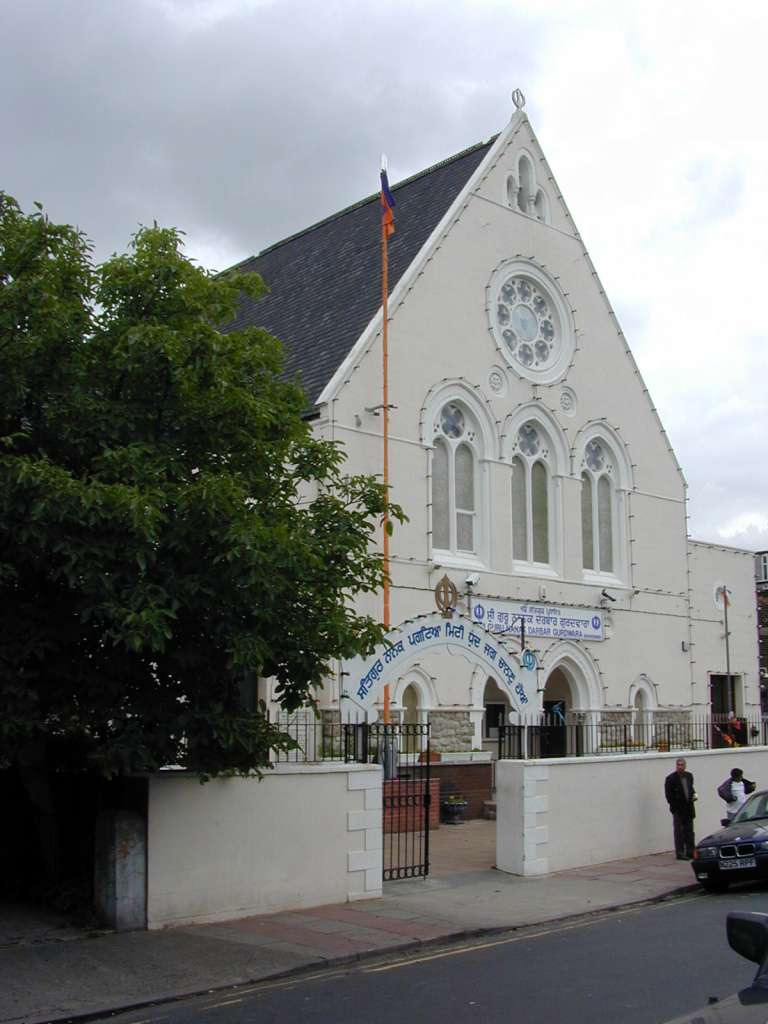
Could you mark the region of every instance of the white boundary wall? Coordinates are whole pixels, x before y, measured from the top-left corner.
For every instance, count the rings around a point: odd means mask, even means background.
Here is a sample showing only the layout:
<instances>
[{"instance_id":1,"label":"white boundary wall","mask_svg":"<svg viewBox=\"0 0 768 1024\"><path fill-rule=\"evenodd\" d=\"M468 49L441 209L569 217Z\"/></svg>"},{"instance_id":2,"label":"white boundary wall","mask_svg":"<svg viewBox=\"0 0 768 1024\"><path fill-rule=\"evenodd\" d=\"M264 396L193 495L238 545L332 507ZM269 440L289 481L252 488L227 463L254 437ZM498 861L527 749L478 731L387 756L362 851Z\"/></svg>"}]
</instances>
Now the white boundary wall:
<instances>
[{"instance_id":1,"label":"white boundary wall","mask_svg":"<svg viewBox=\"0 0 768 1024\"><path fill-rule=\"evenodd\" d=\"M496 767L497 805L497 868L518 875L536 875L673 849L672 818L664 797L664 779L674 768L677 757L684 756L693 775L697 795L695 833L697 840L721 827L720 819L725 816L725 803L717 796L716 787L727 777L732 767L738 767L761 788L768 788L768 747L726 750L584 758L563 758L532 761L498 761Z\"/></svg>"},{"instance_id":2,"label":"white boundary wall","mask_svg":"<svg viewBox=\"0 0 768 1024\"><path fill-rule=\"evenodd\" d=\"M147 847L147 927L152 929L195 922L209 922L382 895L382 769L377 765L325 764L317 765L279 765L260 780L236 778L216 780L201 785L195 776L174 772L161 773L149 779Z\"/></svg>"}]
</instances>

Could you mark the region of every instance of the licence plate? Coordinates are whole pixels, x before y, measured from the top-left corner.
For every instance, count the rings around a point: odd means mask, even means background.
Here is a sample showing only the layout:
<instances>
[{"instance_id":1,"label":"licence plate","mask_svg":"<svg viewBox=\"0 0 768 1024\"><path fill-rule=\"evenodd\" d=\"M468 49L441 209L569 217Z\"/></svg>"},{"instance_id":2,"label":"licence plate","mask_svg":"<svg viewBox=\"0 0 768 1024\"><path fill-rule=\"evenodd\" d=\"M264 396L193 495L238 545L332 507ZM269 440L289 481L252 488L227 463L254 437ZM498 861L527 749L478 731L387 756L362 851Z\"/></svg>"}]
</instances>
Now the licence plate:
<instances>
[{"instance_id":1,"label":"licence plate","mask_svg":"<svg viewBox=\"0 0 768 1024\"><path fill-rule=\"evenodd\" d=\"M727 859L720 860L719 864L720 870L727 870L749 868L753 868L757 865L754 857L744 857L725 860Z\"/></svg>"}]
</instances>

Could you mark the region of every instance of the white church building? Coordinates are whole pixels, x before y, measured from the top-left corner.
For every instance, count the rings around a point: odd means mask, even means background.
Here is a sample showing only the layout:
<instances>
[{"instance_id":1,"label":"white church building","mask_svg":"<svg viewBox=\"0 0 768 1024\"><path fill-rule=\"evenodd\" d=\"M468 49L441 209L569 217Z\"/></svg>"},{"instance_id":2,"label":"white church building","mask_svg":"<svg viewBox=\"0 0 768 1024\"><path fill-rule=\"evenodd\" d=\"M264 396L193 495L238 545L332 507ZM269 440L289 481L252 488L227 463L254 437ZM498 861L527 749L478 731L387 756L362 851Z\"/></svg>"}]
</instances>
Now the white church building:
<instances>
[{"instance_id":1,"label":"white church building","mask_svg":"<svg viewBox=\"0 0 768 1024\"><path fill-rule=\"evenodd\" d=\"M392 496L409 517L391 539L391 620L396 636L435 620L435 587L447 577L458 593L453 630L502 635L512 653L524 619L526 648L535 655L535 669L526 673L517 657L511 678L525 679L525 701L491 661L461 657L443 642L405 645L404 657L364 664L340 665L318 698L328 714L362 706L373 719L382 713L383 685L390 684L392 717L431 722L434 749L471 751L488 746L501 722L552 711L569 721L626 722L704 718L712 711L754 717L760 709L753 553L692 540L687 533L685 478L629 346L521 103L503 132L394 186L396 230L389 243L389 459ZM245 299L233 327L257 324L281 338L287 349L286 372L301 374L316 434L343 443L349 473L382 472L382 326L378 194L354 205L246 260L237 269L259 271L271 292L257 304ZM381 595L371 595L360 607L381 619Z\"/></svg>"}]
</instances>

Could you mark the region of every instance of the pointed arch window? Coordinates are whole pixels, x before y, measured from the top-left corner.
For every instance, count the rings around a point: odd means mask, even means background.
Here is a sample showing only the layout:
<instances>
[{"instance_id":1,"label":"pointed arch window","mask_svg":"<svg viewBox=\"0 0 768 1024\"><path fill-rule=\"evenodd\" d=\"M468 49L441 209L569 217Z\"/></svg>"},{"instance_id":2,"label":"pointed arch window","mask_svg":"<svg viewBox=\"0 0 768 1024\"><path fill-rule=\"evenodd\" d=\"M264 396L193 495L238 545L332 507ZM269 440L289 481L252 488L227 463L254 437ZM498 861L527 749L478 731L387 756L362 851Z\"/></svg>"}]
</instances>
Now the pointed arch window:
<instances>
[{"instance_id":1,"label":"pointed arch window","mask_svg":"<svg viewBox=\"0 0 768 1024\"><path fill-rule=\"evenodd\" d=\"M585 570L613 574L615 570L614 550L615 546L616 514L615 465L609 450L602 440L594 438L586 444L581 475L581 515L583 566Z\"/></svg>"},{"instance_id":2,"label":"pointed arch window","mask_svg":"<svg viewBox=\"0 0 768 1024\"><path fill-rule=\"evenodd\" d=\"M516 562L546 565L550 564L551 502L550 498L551 482L551 472L549 462L549 447L543 433L535 423L527 422L519 429L516 444L516 453L512 461L512 523L513 557Z\"/></svg>"},{"instance_id":3,"label":"pointed arch window","mask_svg":"<svg viewBox=\"0 0 768 1024\"><path fill-rule=\"evenodd\" d=\"M432 468L432 538L433 548L464 554L477 554L479 540L477 499L478 485L478 432L472 417L464 407L456 402L449 402L442 407L436 421Z\"/></svg>"},{"instance_id":4,"label":"pointed arch window","mask_svg":"<svg viewBox=\"0 0 768 1024\"><path fill-rule=\"evenodd\" d=\"M534 197L534 175L533 168L530 161L527 156L521 155L518 163L519 177L520 184L517 196L517 202L519 210L527 214L531 212L529 207L533 203Z\"/></svg>"}]
</instances>

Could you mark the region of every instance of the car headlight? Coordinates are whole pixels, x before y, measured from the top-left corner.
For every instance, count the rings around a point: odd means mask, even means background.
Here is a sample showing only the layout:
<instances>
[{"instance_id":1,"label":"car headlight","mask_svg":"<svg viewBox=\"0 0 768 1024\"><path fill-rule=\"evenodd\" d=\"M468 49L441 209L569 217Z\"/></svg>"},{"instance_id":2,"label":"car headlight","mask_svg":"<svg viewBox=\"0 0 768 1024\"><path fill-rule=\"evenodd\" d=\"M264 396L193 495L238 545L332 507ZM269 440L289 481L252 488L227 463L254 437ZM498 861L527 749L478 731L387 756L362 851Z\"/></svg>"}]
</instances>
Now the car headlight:
<instances>
[{"instance_id":1,"label":"car headlight","mask_svg":"<svg viewBox=\"0 0 768 1024\"><path fill-rule=\"evenodd\" d=\"M717 847L700 847L695 850L694 859L709 859L716 858L719 852Z\"/></svg>"},{"instance_id":2,"label":"car headlight","mask_svg":"<svg viewBox=\"0 0 768 1024\"><path fill-rule=\"evenodd\" d=\"M755 849L758 851L764 852L768 851L768 840L755 843Z\"/></svg>"}]
</instances>

